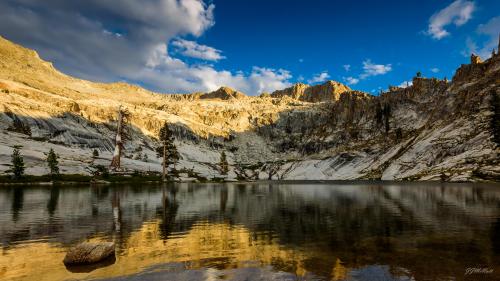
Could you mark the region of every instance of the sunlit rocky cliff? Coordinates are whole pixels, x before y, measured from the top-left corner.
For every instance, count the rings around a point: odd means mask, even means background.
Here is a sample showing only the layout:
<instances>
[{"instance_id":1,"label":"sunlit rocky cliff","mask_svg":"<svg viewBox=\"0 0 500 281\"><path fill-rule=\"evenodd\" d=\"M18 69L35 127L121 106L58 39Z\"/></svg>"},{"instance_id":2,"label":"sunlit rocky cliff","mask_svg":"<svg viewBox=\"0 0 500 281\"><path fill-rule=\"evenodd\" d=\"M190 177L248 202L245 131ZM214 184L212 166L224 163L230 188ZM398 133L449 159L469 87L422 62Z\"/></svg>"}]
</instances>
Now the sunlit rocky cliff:
<instances>
[{"instance_id":1,"label":"sunlit rocky cliff","mask_svg":"<svg viewBox=\"0 0 500 281\"><path fill-rule=\"evenodd\" d=\"M0 173L10 170L10 156L14 145L21 145L28 174L44 174L48 172L44 162L46 152L52 147L60 156L61 172L66 173L86 173L86 167L92 163L92 150L101 151L97 163L109 165L111 157L118 108L121 104L131 112L131 140L126 143L123 167L130 171L161 171L161 166L153 147L158 145L156 137L163 122L169 122L172 126L182 158L176 168L187 172L181 174L182 178L197 176L209 179L221 176L217 164L222 150L227 153L230 165L229 179L305 179L316 180L359 179L410 180L498 180L500 176L499 150L500 134L500 55L496 54L484 62L472 57L471 63L460 67L451 81L414 77L412 85L406 88L390 87L389 91L377 96L353 90L343 84L332 81L313 86L298 84L290 88L253 97L226 87L210 93L176 94L158 94L127 83L104 84L77 79L60 73L51 64L40 59L36 52L22 47L0 37Z\"/></svg>"}]
</instances>

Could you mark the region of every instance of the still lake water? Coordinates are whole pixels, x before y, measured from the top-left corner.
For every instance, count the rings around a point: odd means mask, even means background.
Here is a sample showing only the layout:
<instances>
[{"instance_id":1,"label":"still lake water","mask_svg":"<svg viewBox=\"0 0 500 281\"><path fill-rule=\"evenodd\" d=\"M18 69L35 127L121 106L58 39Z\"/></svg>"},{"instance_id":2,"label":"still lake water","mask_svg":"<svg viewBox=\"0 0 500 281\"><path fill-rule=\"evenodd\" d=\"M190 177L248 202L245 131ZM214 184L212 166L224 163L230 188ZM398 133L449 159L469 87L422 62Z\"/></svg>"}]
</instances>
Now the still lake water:
<instances>
[{"instance_id":1,"label":"still lake water","mask_svg":"<svg viewBox=\"0 0 500 281\"><path fill-rule=\"evenodd\" d=\"M87 186L37 187L0 187L0 280L288 280L500 280L500 185L420 183L295 183L264 182L258 183L210 184L135 185L91 187ZM82 241L113 241L117 244L116 259L92 267L67 268L61 263L68 248Z\"/></svg>"}]
</instances>

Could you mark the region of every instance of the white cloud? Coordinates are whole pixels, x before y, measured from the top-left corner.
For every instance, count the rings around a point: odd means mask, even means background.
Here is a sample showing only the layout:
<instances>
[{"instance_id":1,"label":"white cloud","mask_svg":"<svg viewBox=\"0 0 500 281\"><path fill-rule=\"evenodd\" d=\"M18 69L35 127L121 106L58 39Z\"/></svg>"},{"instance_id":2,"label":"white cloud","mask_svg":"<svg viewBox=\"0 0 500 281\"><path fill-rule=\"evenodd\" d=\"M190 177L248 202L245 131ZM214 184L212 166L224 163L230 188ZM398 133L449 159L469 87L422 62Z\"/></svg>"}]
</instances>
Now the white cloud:
<instances>
[{"instance_id":1,"label":"white cloud","mask_svg":"<svg viewBox=\"0 0 500 281\"><path fill-rule=\"evenodd\" d=\"M198 58L199 59L213 61L217 61L226 58L221 55L222 51L209 46L199 44L196 42L178 38L171 42L172 46L176 47L181 54L188 57Z\"/></svg>"},{"instance_id":2,"label":"white cloud","mask_svg":"<svg viewBox=\"0 0 500 281\"><path fill-rule=\"evenodd\" d=\"M445 28L447 26L453 23L457 27L464 24L470 20L475 9L475 5L473 1L456 0L448 6L431 16L428 27L427 34L438 40L442 39L450 34Z\"/></svg>"},{"instance_id":3,"label":"white cloud","mask_svg":"<svg viewBox=\"0 0 500 281\"><path fill-rule=\"evenodd\" d=\"M300 63L303 63L304 61L305 60L301 58L297 61Z\"/></svg>"},{"instance_id":4,"label":"white cloud","mask_svg":"<svg viewBox=\"0 0 500 281\"><path fill-rule=\"evenodd\" d=\"M343 65L343 67L347 73L348 71L349 73L351 66L350 64L345 64L347 65Z\"/></svg>"},{"instance_id":5,"label":"white cloud","mask_svg":"<svg viewBox=\"0 0 500 281\"><path fill-rule=\"evenodd\" d=\"M240 71L234 73L224 70L217 70L210 65L197 64L193 65L189 65L179 59L171 57L168 53L166 44L159 44L155 49L148 61L147 68L135 75L132 79L144 82L151 85L168 85L167 91L171 93L177 93L201 91L212 91L217 89L222 86L228 86L250 95L257 95L263 92L270 92L288 87L292 85L289 79L293 78L289 71L282 69L274 69L254 66L250 73L246 74Z\"/></svg>"},{"instance_id":6,"label":"white cloud","mask_svg":"<svg viewBox=\"0 0 500 281\"><path fill-rule=\"evenodd\" d=\"M399 85L398 86L398 87L403 88L405 88L413 85L412 81L404 81Z\"/></svg>"},{"instance_id":7,"label":"white cloud","mask_svg":"<svg viewBox=\"0 0 500 281\"><path fill-rule=\"evenodd\" d=\"M289 71L282 69L277 70L268 68L258 67L253 67L250 73L246 74L240 71L234 73L226 70L216 70L210 65L189 65L178 59L170 57L166 51L167 45L158 46L156 51L150 60L150 66L135 74L131 79L143 82L150 85L166 85L166 91L173 93L177 93L201 91L212 91L217 89L222 86L228 86L250 95L255 95L265 92L271 92L278 89L282 89L291 86L289 80L292 76Z\"/></svg>"},{"instance_id":8,"label":"white cloud","mask_svg":"<svg viewBox=\"0 0 500 281\"><path fill-rule=\"evenodd\" d=\"M364 72L358 77L361 79L365 79L372 76L384 75L392 70L392 65L390 64L385 65L381 64L375 64L373 63L369 60L365 60L363 63L363 68Z\"/></svg>"},{"instance_id":9,"label":"white cloud","mask_svg":"<svg viewBox=\"0 0 500 281\"><path fill-rule=\"evenodd\" d=\"M441 70L438 68L431 68L430 71L434 73L437 73Z\"/></svg>"},{"instance_id":10,"label":"white cloud","mask_svg":"<svg viewBox=\"0 0 500 281\"><path fill-rule=\"evenodd\" d=\"M347 83L347 84L351 85L355 85L355 84L359 83L360 80L358 78L350 77L345 77L344 79Z\"/></svg>"},{"instance_id":11,"label":"white cloud","mask_svg":"<svg viewBox=\"0 0 500 281\"><path fill-rule=\"evenodd\" d=\"M257 95L263 92L270 92L288 87L292 85L289 81L292 77L289 71L282 69L274 69L254 66L250 73L246 74L240 71L234 73L224 70L216 70L213 66L200 64L189 65L181 60L170 56L167 50L167 44L159 44L148 60L147 67L133 77L134 80L141 81L151 85L166 85L166 91L173 93L177 93L201 91L212 91L217 89L222 86L228 86L250 95Z\"/></svg>"},{"instance_id":12,"label":"white cloud","mask_svg":"<svg viewBox=\"0 0 500 281\"><path fill-rule=\"evenodd\" d=\"M323 82L330 78L330 76L327 71L324 71L314 76L310 79L309 78L308 83L312 84L313 83L318 83Z\"/></svg>"},{"instance_id":13,"label":"white cloud","mask_svg":"<svg viewBox=\"0 0 500 281\"><path fill-rule=\"evenodd\" d=\"M103 31L103 35L104 34L108 36L110 36L121 37L122 35L123 34L116 32L112 32L108 30L104 29Z\"/></svg>"},{"instance_id":14,"label":"white cloud","mask_svg":"<svg viewBox=\"0 0 500 281\"><path fill-rule=\"evenodd\" d=\"M163 43L158 45L152 49L149 56L146 61L146 67L148 68L167 67L171 69L174 68L181 68L185 67L185 63L179 59L173 58L168 55L167 46Z\"/></svg>"},{"instance_id":15,"label":"white cloud","mask_svg":"<svg viewBox=\"0 0 500 281\"><path fill-rule=\"evenodd\" d=\"M392 71L392 64L377 64L370 62L372 61L368 59L364 61L363 62L363 72L356 77L352 76L347 77L343 77L344 81L346 81L347 84L352 85L358 84L361 81L373 76L376 76L383 75L391 71ZM350 68L350 64L349 67L347 68Z\"/></svg>"},{"instance_id":16,"label":"white cloud","mask_svg":"<svg viewBox=\"0 0 500 281\"><path fill-rule=\"evenodd\" d=\"M248 79L247 91L255 94L265 92L272 92L276 90L285 88L291 86L289 80L292 76L289 71L283 69L273 70L275 69L257 67L253 67L252 72Z\"/></svg>"}]
</instances>

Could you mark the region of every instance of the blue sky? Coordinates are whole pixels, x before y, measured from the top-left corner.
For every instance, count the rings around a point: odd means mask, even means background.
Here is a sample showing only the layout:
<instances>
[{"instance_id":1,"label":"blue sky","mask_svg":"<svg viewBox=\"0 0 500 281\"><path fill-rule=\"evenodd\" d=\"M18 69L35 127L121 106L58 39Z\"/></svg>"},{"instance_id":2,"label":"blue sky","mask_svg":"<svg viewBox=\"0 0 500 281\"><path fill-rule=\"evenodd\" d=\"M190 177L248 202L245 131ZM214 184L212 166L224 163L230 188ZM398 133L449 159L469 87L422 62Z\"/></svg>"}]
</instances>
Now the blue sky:
<instances>
[{"instance_id":1,"label":"blue sky","mask_svg":"<svg viewBox=\"0 0 500 281\"><path fill-rule=\"evenodd\" d=\"M408 81L419 70L427 77L452 78L455 69L462 63L467 63L471 52L479 53L485 59L497 45L500 30L500 1L488 0L464 1L350 1L290 0L286 1L254 0L250 1L218 0L209 1L193 0L151 0L145 1L123 0L113 5L96 0L82 1L65 1L5 0L0 5L0 35L38 51L44 59L51 60L60 69L67 73L92 80L107 81L125 80L161 92L184 92L213 90L222 85L227 85L253 95L289 86L297 82L317 84L330 79L348 84L355 89L372 92Z\"/></svg>"}]
</instances>

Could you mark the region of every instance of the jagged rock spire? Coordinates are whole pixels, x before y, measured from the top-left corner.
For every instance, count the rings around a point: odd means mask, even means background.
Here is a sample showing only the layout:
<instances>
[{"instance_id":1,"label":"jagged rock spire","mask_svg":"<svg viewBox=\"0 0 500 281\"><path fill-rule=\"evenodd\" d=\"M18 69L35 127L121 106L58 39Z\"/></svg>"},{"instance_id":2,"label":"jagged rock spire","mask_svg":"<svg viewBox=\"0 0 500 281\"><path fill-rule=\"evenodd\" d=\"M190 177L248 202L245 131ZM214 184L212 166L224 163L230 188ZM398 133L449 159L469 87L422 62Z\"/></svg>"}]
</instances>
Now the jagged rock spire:
<instances>
[{"instance_id":1,"label":"jagged rock spire","mask_svg":"<svg viewBox=\"0 0 500 281\"><path fill-rule=\"evenodd\" d=\"M499 32L499 37L498 44L497 53L500 54L500 34Z\"/></svg>"},{"instance_id":2,"label":"jagged rock spire","mask_svg":"<svg viewBox=\"0 0 500 281\"><path fill-rule=\"evenodd\" d=\"M471 59L471 64L480 64L482 62L480 57L476 55L473 52L471 55L470 61Z\"/></svg>"}]
</instances>

